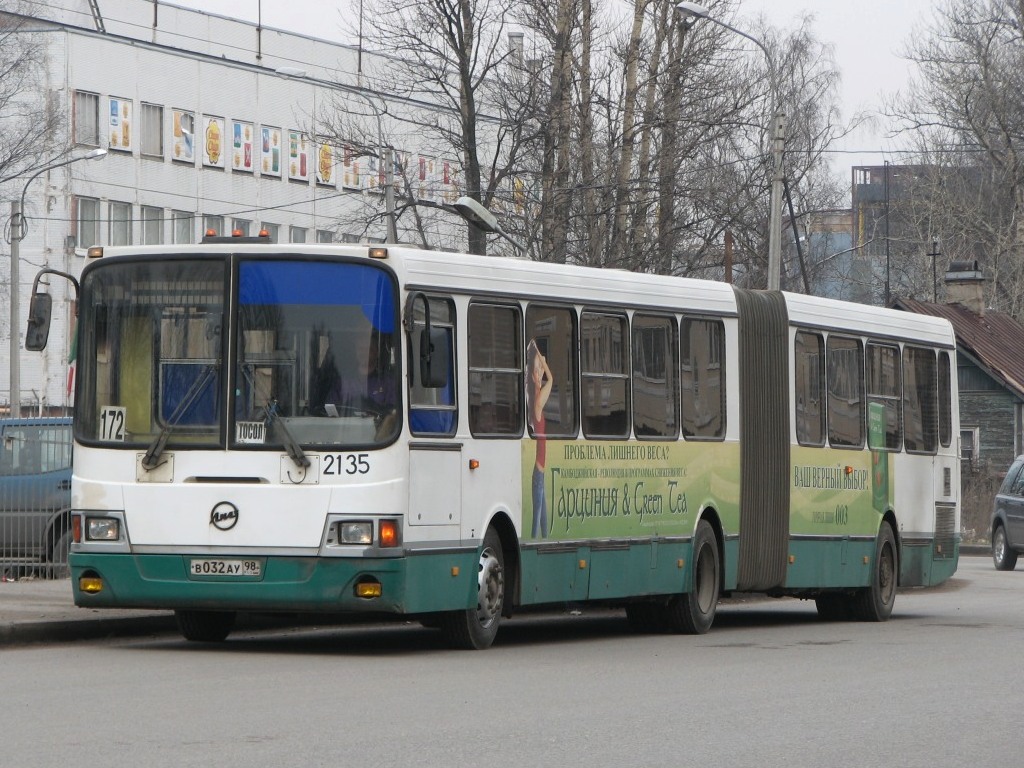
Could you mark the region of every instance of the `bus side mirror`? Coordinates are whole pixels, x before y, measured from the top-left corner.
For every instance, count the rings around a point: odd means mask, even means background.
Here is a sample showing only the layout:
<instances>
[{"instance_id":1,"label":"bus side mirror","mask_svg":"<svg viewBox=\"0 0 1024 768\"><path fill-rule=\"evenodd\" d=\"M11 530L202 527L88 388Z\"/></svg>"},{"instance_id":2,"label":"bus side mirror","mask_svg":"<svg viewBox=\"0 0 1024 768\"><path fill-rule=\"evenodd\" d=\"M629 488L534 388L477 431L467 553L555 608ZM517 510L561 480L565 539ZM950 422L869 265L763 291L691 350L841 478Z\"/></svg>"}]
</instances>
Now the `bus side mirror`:
<instances>
[{"instance_id":1,"label":"bus side mirror","mask_svg":"<svg viewBox=\"0 0 1024 768\"><path fill-rule=\"evenodd\" d=\"M449 354L448 336L445 328L436 328L427 326L420 333L419 346L421 387L435 389L447 386L450 361Z\"/></svg>"},{"instance_id":2,"label":"bus side mirror","mask_svg":"<svg viewBox=\"0 0 1024 768\"><path fill-rule=\"evenodd\" d=\"M46 293L34 293L31 300L25 340L25 348L30 351L41 351L45 349L48 339L52 310L52 297Z\"/></svg>"}]
</instances>

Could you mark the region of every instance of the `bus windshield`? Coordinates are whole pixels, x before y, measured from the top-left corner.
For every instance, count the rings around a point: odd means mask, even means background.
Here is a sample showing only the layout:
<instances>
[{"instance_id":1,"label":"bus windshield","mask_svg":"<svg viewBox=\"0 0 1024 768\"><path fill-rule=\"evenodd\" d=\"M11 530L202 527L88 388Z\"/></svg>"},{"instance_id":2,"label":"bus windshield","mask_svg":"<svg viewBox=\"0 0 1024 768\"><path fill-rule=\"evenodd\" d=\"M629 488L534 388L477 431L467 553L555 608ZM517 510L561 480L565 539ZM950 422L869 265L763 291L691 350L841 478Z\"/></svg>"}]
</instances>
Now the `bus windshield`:
<instances>
[{"instance_id":1,"label":"bus windshield","mask_svg":"<svg viewBox=\"0 0 1024 768\"><path fill-rule=\"evenodd\" d=\"M396 292L393 277L378 266L350 262L250 259L235 256L234 299L227 305L231 259L168 259L159 261L100 264L83 278L78 399L76 405L76 430L81 441L148 449L143 464L155 467L165 447L230 447L295 451L296 446L369 446L391 441L399 427L399 367L396 362Z\"/></svg>"}]
</instances>

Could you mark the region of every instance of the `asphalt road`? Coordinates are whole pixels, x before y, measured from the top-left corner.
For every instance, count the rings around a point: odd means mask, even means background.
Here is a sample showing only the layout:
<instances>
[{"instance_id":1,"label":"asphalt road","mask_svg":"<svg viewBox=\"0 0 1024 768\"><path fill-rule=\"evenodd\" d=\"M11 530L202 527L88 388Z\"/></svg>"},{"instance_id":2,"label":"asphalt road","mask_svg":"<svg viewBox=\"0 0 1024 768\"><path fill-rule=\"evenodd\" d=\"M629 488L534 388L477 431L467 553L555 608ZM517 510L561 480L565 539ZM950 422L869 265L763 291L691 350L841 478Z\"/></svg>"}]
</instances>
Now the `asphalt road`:
<instances>
[{"instance_id":1,"label":"asphalt road","mask_svg":"<svg viewBox=\"0 0 1024 768\"><path fill-rule=\"evenodd\" d=\"M901 592L893 619L885 624L820 623L810 602L765 600L724 604L710 634L698 637L631 634L621 614L597 611L574 615L529 615L506 623L493 649L477 653L448 651L434 632L409 624L238 632L224 645L194 645L169 635L0 649L0 686L5 702L0 715L0 764L16 766L334 766L587 766L591 768L646 766L991 766L1015 763L1021 750L1016 717L1024 704L1019 656L1024 630L1024 572L998 573L987 558L963 558L956 578L936 590Z\"/></svg>"}]
</instances>

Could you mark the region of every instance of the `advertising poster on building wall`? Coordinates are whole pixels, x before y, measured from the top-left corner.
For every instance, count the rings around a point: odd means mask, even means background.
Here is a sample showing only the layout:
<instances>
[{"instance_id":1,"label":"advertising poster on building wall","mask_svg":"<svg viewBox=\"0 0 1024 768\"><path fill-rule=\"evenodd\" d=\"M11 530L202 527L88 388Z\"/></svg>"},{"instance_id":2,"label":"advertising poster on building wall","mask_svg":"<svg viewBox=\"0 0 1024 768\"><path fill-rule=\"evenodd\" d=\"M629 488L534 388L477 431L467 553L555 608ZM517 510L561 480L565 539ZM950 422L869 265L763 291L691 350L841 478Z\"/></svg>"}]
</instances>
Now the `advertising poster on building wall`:
<instances>
[{"instance_id":1,"label":"advertising poster on building wall","mask_svg":"<svg viewBox=\"0 0 1024 768\"><path fill-rule=\"evenodd\" d=\"M329 144L321 144L317 152L316 179L317 184L322 185L336 187L337 183L334 172L335 158L336 150Z\"/></svg>"},{"instance_id":2,"label":"advertising poster on building wall","mask_svg":"<svg viewBox=\"0 0 1024 768\"><path fill-rule=\"evenodd\" d=\"M225 118L210 116L203 116L203 166L225 168L224 142L225 130Z\"/></svg>"},{"instance_id":3,"label":"advertising poster on building wall","mask_svg":"<svg viewBox=\"0 0 1024 768\"><path fill-rule=\"evenodd\" d=\"M281 128L262 126L260 133L261 138L260 155L260 166L262 175L281 177Z\"/></svg>"},{"instance_id":4,"label":"advertising poster on building wall","mask_svg":"<svg viewBox=\"0 0 1024 768\"><path fill-rule=\"evenodd\" d=\"M254 126L252 122L232 120L232 170L252 173L254 168L253 152Z\"/></svg>"},{"instance_id":5,"label":"advertising poster on building wall","mask_svg":"<svg viewBox=\"0 0 1024 768\"><path fill-rule=\"evenodd\" d=\"M109 97L109 140L108 145L110 149L130 152L132 148L133 132L132 127L133 105L131 100L115 97Z\"/></svg>"},{"instance_id":6,"label":"advertising poster on building wall","mask_svg":"<svg viewBox=\"0 0 1024 768\"><path fill-rule=\"evenodd\" d=\"M308 138L305 134L297 130L288 130L289 145L288 166L288 176L290 180L307 182L309 178L309 150L310 146Z\"/></svg>"},{"instance_id":7,"label":"advertising poster on building wall","mask_svg":"<svg viewBox=\"0 0 1024 768\"><path fill-rule=\"evenodd\" d=\"M343 163L342 186L348 189L361 189L361 160L358 150L354 147L350 145L345 145L343 152Z\"/></svg>"},{"instance_id":8,"label":"advertising poster on building wall","mask_svg":"<svg viewBox=\"0 0 1024 768\"><path fill-rule=\"evenodd\" d=\"M181 162L193 163L195 148L195 116L193 112L175 109L172 113L173 127L172 159Z\"/></svg>"}]
</instances>

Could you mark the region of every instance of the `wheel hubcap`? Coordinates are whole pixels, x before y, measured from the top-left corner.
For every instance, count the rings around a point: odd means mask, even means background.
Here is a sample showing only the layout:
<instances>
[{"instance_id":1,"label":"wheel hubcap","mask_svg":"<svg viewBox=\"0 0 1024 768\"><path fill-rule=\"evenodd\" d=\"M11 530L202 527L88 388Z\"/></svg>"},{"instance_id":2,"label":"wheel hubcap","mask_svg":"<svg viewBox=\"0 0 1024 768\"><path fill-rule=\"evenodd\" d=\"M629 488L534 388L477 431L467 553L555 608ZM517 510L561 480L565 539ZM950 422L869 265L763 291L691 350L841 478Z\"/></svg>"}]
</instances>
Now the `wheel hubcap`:
<instances>
[{"instance_id":1,"label":"wheel hubcap","mask_svg":"<svg viewBox=\"0 0 1024 768\"><path fill-rule=\"evenodd\" d=\"M477 616L481 626L488 627L500 613L503 602L504 578L501 564L495 552L490 548L486 548L480 555L478 578L478 599Z\"/></svg>"}]
</instances>

